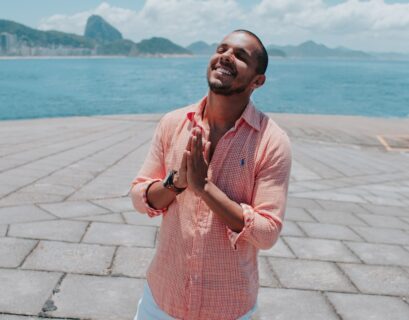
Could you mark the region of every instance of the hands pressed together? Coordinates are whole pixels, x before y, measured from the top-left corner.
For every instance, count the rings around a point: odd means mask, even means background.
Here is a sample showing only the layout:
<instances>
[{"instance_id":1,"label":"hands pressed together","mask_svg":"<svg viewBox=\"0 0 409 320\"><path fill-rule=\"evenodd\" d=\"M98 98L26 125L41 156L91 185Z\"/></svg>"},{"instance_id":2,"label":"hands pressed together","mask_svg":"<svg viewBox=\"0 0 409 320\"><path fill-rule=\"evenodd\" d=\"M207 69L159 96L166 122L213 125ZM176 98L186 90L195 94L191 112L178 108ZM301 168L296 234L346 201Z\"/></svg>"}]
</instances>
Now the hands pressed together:
<instances>
[{"instance_id":1,"label":"hands pressed together","mask_svg":"<svg viewBox=\"0 0 409 320\"><path fill-rule=\"evenodd\" d=\"M203 141L202 133L200 128L194 127L185 150L183 156L180 168L179 168L177 177L175 177L175 186L182 188L187 187L191 188L195 193L199 195L202 193L207 182L207 174L209 162L210 141L204 142Z\"/></svg>"}]
</instances>

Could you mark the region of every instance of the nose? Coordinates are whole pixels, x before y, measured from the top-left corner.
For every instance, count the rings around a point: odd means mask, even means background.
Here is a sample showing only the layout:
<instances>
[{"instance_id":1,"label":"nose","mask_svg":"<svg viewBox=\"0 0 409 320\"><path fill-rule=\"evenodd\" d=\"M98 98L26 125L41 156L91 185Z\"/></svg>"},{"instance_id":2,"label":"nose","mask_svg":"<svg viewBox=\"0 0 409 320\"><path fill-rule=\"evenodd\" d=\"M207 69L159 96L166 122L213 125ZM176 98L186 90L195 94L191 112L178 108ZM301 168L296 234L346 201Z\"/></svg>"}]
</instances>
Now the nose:
<instances>
[{"instance_id":1,"label":"nose","mask_svg":"<svg viewBox=\"0 0 409 320\"><path fill-rule=\"evenodd\" d=\"M221 54L221 61L225 62L227 61L231 63L233 59L232 57L233 55L233 51L231 48L225 51Z\"/></svg>"}]
</instances>

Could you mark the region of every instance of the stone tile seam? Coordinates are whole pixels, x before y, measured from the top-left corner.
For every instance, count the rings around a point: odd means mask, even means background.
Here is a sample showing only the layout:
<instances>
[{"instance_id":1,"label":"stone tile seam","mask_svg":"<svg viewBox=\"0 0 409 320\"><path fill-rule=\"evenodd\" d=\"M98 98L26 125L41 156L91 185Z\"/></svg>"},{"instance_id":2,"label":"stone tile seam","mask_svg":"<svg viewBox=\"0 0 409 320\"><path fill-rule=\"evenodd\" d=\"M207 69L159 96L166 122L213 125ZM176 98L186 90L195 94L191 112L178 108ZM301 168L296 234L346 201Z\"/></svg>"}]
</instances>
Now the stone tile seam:
<instances>
[{"instance_id":1,"label":"stone tile seam","mask_svg":"<svg viewBox=\"0 0 409 320\"><path fill-rule=\"evenodd\" d=\"M286 237L288 236L280 236L281 239L284 244L287 248L293 255L293 256L298 258L298 257L295 253L291 247L287 242L285 238Z\"/></svg>"},{"instance_id":2,"label":"stone tile seam","mask_svg":"<svg viewBox=\"0 0 409 320\"><path fill-rule=\"evenodd\" d=\"M89 199L85 200L85 202L90 203L92 205L96 206L100 208L108 211L108 215L110 213L118 213L116 212L115 212L110 209L92 201L92 199ZM67 203L70 201L64 201Z\"/></svg>"},{"instance_id":3,"label":"stone tile seam","mask_svg":"<svg viewBox=\"0 0 409 320\"><path fill-rule=\"evenodd\" d=\"M39 203L34 203L32 204L40 210L43 211L48 214L56 218L57 219L61 219L61 217L59 217L50 211L42 207L41 207Z\"/></svg>"},{"instance_id":4,"label":"stone tile seam","mask_svg":"<svg viewBox=\"0 0 409 320\"><path fill-rule=\"evenodd\" d=\"M373 174L367 175L369 174L361 175L353 175L345 177L331 178L311 179L301 180L296 182L318 182L323 183L331 181L338 181L347 178L348 179L362 178L366 178L374 176L379 176L379 174L383 174L381 172L378 174ZM352 185L353 187L368 186L381 184L390 182L392 178L386 178L388 179L371 182L365 182L365 183L358 181L358 183ZM402 177L402 175L406 174L406 171L402 170L397 171L384 173L388 175L393 174L401 175L400 179L396 177L393 180L393 182L406 181L408 177ZM347 185L346 186L330 188L328 189L322 189L325 190L343 189L350 185L351 187L351 181L346 181ZM318 191L323 191L321 190L315 190ZM312 171L312 170L308 168L308 169Z\"/></svg>"},{"instance_id":5,"label":"stone tile seam","mask_svg":"<svg viewBox=\"0 0 409 320\"><path fill-rule=\"evenodd\" d=\"M58 137L63 136L66 138L60 140L52 141L51 145L48 140L43 142L45 143L40 144L33 148L29 149L29 151L39 149L45 146L50 146L54 144L77 139L83 137L84 133L82 132L78 133L78 136L72 137L73 130L69 131L67 129L67 132L62 133L56 136ZM12 156L28 151L25 147L23 150L20 150L16 152L3 155L0 156L0 159L5 157ZM100 126L102 130L98 132L94 132L92 133L97 133L106 132L107 128L102 125L100 125ZM29 145L36 140L34 140L30 141L26 141L18 145L30 144ZM70 136L70 139L66 139L67 135ZM47 136L44 138L49 139L49 135L47 138ZM117 127L113 126L109 129Z\"/></svg>"},{"instance_id":6,"label":"stone tile seam","mask_svg":"<svg viewBox=\"0 0 409 320\"><path fill-rule=\"evenodd\" d=\"M327 292L325 291L320 291L321 294L326 302L330 307L334 313L338 318L338 319L343 320L342 316L338 312L338 311L335 306L331 301L327 295Z\"/></svg>"},{"instance_id":7,"label":"stone tile seam","mask_svg":"<svg viewBox=\"0 0 409 320\"><path fill-rule=\"evenodd\" d=\"M119 142L115 142L93 153L81 158L74 161L60 168L54 170L45 175L38 178L34 180L29 183L19 187L13 191L1 196L0 199L2 199L6 198L10 195L21 190L26 187L30 186L34 184L42 179L49 177L53 174L81 161L91 157L99 153L109 149L109 148L118 143ZM128 139L133 136L127 136L127 138L122 140L122 142ZM84 145L80 146L83 147Z\"/></svg>"},{"instance_id":8,"label":"stone tile seam","mask_svg":"<svg viewBox=\"0 0 409 320\"><path fill-rule=\"evenodd\" d=\"M348 262L337 260L327 260L316 258L315 259L309 258L302 258L296 257L294 258L286 256L272 255L260 255L258 256L263 257L275 259L283 259L291 261L291 260L295 260L311 262L325 262L333 264L343 263L360 266L382 267L390 268L402 268L409 267L409 266L398 265L392 264L375 264L352 262Z\"/></svg>"},{"instance_id":9,"label":"stone tile seam","mask_svg":"<svg viewBox=\"0 0 409 320\"><path fill-rule=\"evenodd\" d=\"M78 186L77 190L71 193L67 196L63 198L63 201L65 201L82 189L85 186L96 179L97 177L101 175L121 161L131 154L133 152L137 150L145 145L152 140L151 139L150 137L139 144L134 148L130 149L127 153L109 165L103 170L99 172L95 175L89 180L84 183L79 187ZM106 148L97 152L90 156L94 156L94 155L109 149L109 148L113 146L111 145ZM115 144L119 144L122 143L127 140L133 136L128 136L128 137Z\"/></svg>"},{"instance_id":10,"label":"stone tile seam","mask_svg":"<svg viewBox=\"0 0 409 320\"><path fill-rule=\"evenodd\" d=\"M0 312L0 315L8 315L22 317L38 317L38 315L30 314L32 315L24 314L11 313L5 312ZM46 317L50 319L61 320L86 320L84 319L78 318L74 318L66 317L62 318L58 317L58 318L50 316Z\"/></svg>"},{"instance_id":11,"label":"stone tile seam","mask_svg":"<svg viewBox=\"0 0 409 320\"><path fill-rule=\"evenodd\" d=\"M331 165L327 163L322 162L322 160L323 159L312 156L314 154L308 154L303 150L297 150L302 153L303 153L306 158L308 157L309 159L309 161L318 162L322 167L327 168L337 173L343 177L349 177L347 176L337 168L336 168ZM310 168L307 168L310 170L315 173L319 176L321 177L321 175Z\"/></svg>"},{"instance_id":12,"label":"stone tile seam","mask_svg":"<svg viewBox=\"0 0 409 320\"><path fill-rule=\"evenodd\" d=\"M120 246L116 246L113 254L109 265L107 269L106 268L107 272L107 276L108 275L112 276L112 272L114 267L114 265L118 251Z\"/></svg>"},{"instance_id":13,"label":"stone tile seam","mask_svg":"<svg viewBox=\"0 0 409 320\"><path fill-rule=\"evenodd\" d=\"M272 263L271 263L270 259L267 258L269 257L265 257L264 261L265 259L268 268L271 273L275 279L276 279L279 286L277 287L281 288L285 288L281 282L280 277L279 279L278 275L273 267ZM259 260L262 257L258 257ZM268 285L267 287L269 287Z\"/></svg>"},{"instance_id":14,"label":"stone tile seam","mask_svg":"<svg viewBox=\"0 0 409 320\"><path fill-rule=\"evenodd\" d=\"M301 232L302 233L304 237L308 237L308 235L305 231L299 224L297 221L293 221L293 222Z\"/></svg>"},{"instance_id":15,"label":"stone tile seam","mask_svg":"<svg viewBox=\"0 0 409 320\"><path fill-rule=\"evenodd\" d=\"M37 315L41 317L46 316L48 317L46 305L48 301L51 301L54 305L53 299L52 299L54 295L60 291L60 287L67 274L68 273L63 273L58 280L52 291L48 298L49 299L46 299L41 310L41 312Z\"/></svg>"},{"instance_id":16,"label":"stone tile seam","mask_svg":"<svg viewBox=\"0 0 409 320\"><path fill-rule=\"evenodd\" d=\"M16 267L18 268L22 268L22 267L26 261L26 260L34 251L39 245L40 244L40 240L37 240L37 242L26 255L22 260L20 264Z\"/></svg>"},{"instance_id":17,"label":"stone tile seam","mask_svg":"<svg viewBox=\"0 0 409 320\"><path fill-rule=\"evenodd\" d=\"M92 222L93 221L90 221L88 222L83 234L82 235L79 241L79 243L82 243L85 236L91 226Z\"/></svg>"},{"instance_id":18,"label":"stone tile seam","mask_svg":"<svg viewBox=\"0 0 409 320\"><path fill-rule=\"evenodd\" d=\"M70 151L77 148L83 147L90 144L100 140L104 138L105 137L112 137L112 135L120 134L124 132L129 131L129 128L127 128L123 130L117 130L119 131L112 133L114 134L107 135L103 137L97 139L91 140L83 144L77 145L66 149L61 151L57 151L53 153L48 154L27 162L18 165L14 167L5 169L0 171L0 174L7 171L19 168L28 164L34 163L40 160L41 160L60 154Z\"/></svg>"}]
</instances>

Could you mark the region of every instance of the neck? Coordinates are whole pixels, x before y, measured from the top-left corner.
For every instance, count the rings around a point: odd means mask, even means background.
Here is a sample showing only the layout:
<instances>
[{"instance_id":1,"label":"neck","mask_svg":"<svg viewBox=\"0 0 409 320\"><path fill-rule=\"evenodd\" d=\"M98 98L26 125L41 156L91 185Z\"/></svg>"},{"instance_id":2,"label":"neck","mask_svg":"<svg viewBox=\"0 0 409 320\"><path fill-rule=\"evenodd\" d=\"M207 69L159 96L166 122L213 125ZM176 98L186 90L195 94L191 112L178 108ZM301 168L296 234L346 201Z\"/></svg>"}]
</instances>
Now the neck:
<instances>
[{"instance_id":1,"label":"neck","mask_svg":"<svg viewBox=\"0 0 409 320\"><path fill-rule=\"evenodd\" d=\"M249 96L240 94L229 96L225 96L216 94L209 90L206 107L204 115L211 129L226 131L233 127L235 123L240 117L249 102Z\"/></svg>"}]
</instances>

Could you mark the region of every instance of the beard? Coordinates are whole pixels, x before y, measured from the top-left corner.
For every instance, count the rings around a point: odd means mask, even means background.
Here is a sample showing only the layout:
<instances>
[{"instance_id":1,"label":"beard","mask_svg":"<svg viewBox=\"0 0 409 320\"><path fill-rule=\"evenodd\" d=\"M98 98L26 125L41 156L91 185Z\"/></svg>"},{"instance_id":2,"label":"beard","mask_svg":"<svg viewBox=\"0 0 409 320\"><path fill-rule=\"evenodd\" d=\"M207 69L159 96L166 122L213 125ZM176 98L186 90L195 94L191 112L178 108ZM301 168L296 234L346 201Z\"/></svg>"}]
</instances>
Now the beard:
<instances>
[{"instance_id":1,"label":"beard","mask_svg":"<svg viewBox=\"0 0 409 320\"><path fill-rule=\"evenodd\" d=\"M226 96L230 96L235 94L239 94L245 91L247 87L246 85L240 86L242 87L233 88L229 85L225 85L213 82L211 82L208 77L208 80L207 78L209 89L214 93L220 95Z\"/></svg>"}]
</instances>

